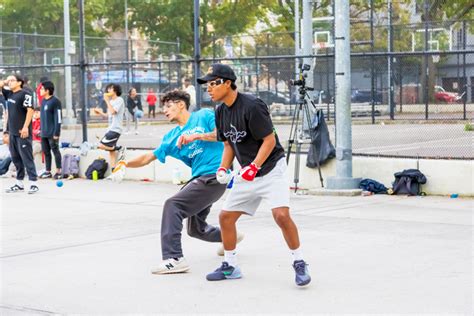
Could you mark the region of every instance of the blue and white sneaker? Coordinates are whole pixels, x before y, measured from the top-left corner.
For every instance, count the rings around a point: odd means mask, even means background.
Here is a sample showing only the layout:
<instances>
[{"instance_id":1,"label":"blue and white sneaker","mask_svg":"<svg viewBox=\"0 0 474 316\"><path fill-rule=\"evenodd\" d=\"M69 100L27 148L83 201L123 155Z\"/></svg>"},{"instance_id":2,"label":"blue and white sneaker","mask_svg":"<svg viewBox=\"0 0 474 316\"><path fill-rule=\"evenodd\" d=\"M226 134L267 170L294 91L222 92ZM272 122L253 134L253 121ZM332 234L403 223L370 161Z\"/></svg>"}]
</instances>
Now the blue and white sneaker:
<instances>
[{"instance_id":1,"label":"blue and white sneaker","mask_svg":"<svg viewBox=\"0 0 474 316\"><path fill-rule=\"evenodd\" d=\"M295 281L298 286L303 286L309 284L311 280L307 267L307 265L304 260L297 260L293 262L293 267L295 271Z\"/></svg>"},{"instance_id":2,"label":"blue and white sneaker","mask_svg":"<svg viewBox=\"0 0 474 316\"><path fill-rule=\"evenodd\" d=\"M224 261L220 267L213 272L207 275L206 278L209 281L217 281L229 279L238 279L242 277L241 272L239 267L235 267L231 266L226 262Z\"/></svg>"}]
</instances>

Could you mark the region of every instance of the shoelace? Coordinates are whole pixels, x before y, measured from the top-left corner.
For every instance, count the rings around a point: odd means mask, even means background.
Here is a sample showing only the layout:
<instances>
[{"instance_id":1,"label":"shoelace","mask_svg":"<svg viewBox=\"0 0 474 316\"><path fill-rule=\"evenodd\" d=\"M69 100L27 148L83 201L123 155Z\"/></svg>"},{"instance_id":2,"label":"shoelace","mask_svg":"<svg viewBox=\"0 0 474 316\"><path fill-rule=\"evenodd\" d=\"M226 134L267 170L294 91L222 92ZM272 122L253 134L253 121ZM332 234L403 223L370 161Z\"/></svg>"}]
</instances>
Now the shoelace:
<instances>
[{"instance_id":1,"label":"shoelace","mask_svg":"<svg viewBox=\"0 0 474 316\"><path fill-rule=\"evenodd\" d=\"M222 264L220 268L215 271L220 271L227 270L229 268L229 264L228 263L224 261L223 263L222 261Z\"/></svg>"},{"instance_id":2,"label":"shoelace","mask_svg":"<svg viewBox=\"0 0 474 316\"><path fill-rule=\"evenodd\" d=\"M304 275L305 273L305 269L306 265L304 261L299 261L301 262L296 262L294 266L296 273L300 275Z\"/></svg>"}]
</instances>

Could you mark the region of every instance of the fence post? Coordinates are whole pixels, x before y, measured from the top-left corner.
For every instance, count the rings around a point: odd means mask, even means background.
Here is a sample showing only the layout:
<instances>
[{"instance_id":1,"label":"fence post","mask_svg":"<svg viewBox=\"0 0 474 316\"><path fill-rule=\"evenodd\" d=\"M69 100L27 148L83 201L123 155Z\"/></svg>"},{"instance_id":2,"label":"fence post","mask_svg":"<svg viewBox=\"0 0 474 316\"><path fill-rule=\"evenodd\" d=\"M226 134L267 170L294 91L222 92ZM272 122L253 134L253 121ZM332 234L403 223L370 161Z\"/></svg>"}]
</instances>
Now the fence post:
<instances>
[{"instance_id":1,"label":"fence post","mask_svg":"<svg viewBox=\"0 0 474 316\"><path fill-rule=\"evenodd\" d=\"M80 99L82 111L82 122L83 142L87 142L87 117L86 94L86 74L85 51L85 41L84 34L85 36L84 19L84 0L79 0L79 46L79 50L80 78L80 88L79 86L80 94Z\"/></svg>"},{"instance_id":2,"label":"fence post","mask_svg":"<svg viewBox=\"0 0 474 316\"><path fill-rule=\"evenodd\" d=\"M468 84L467 86L468 81L466 75L466 19L465 21L464 19L462 28L463 30L462 34L463 38L463 78L464 86L463 84L464 89L463 102L463 119L466 120L467 118L466 108L467 94L467 90Z\"/></svg>"},{"instance_id":3,"label":"fence post","mask_svg":"<svg viewBox=\"0 0 474 316\"><path fill-rule=\"evenodd\" d=\"M424 43L424 52L423 56L424 60L425 78L424 96L425 106L425 119L428 120L429 100L429 71L428 58L431 56L427 54L428 48L428 29L429 25L428 16L429 4L428 0L424 0L424 23L425 29L424 36L425 34Z\"/></svg>"},{"instance_id":4,"label":"fence post","mask_svg":"<svg viewBox=\"0 0 474 316\"><path fill-rule=\"evenodd\" d=\"M374 69L375 65L374 58L373 56L371 59L371 120L372 124L375 124L375 92L374 90L375 86L375 82L374 78L375 74ZM371 48L371 52L374 52L374 19L373 15L374 11L374 0L370 0L370 36Z\"/></svg>"},{"instance_id":5,"label":"fence post","mask_svg":"<svg viewBox=\"0 0 474 316\"><path fill-rule=\"evenodd\" d=\"M391 0L389 0L388 5L389 22L388 35L388 50L389 54L388 59L388 78L389 100L388 100L390 112L390 119L393 120L394 118L394 97L393 74L393 58L391 54L393 50L393 38L392 15L392 8L393 8Z\"/></svg>"},{"instance_id":6,"label":"fence post","mask_svg":"<svg viewBox=\"0 0 474 316\"><path fill-rule=\"evenodd\" d=\"M201 75L200 64L200 53L201 55L200 46L200 33L199 26L200 6L199 8L200 0L194 0L194 24L193 22L194 28L194 84L196 88L196 110L199 110L201 108L202 96L202 90L200 86L197 82L197 78Z\"/></svg>"}]
</instances>

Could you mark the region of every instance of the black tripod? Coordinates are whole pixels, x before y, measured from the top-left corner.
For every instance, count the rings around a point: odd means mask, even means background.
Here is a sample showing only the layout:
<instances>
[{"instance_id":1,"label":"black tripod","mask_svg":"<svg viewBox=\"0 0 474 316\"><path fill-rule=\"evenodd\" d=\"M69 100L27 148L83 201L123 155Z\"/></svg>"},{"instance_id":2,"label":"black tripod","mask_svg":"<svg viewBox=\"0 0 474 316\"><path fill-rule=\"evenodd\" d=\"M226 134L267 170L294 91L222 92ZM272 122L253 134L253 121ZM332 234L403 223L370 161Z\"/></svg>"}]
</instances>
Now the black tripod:
<instances>
[{"instance_id":1,"label":"black tripod","mask_svg":"<svg viewBox=\"0 0 474 316\"><path fill-rule=\"evenodd\" d=\"M308 143L309 140L311 147L313 141L311 131L308 136L305 133L305 120L306 122L308 130L311 125L311 115L307 99L309 99L313 108L317 108L307 93L307 90L313 90L305 86L304 76L302 76L303 79L292 84L299 85L299 96L293 116L288 143L287 160L287 165L289 162L290 156L293 145L296 143L296 150L294 174L295 192L298 190L300 167L300 161L301 147L303 143ZM321 186L324 187L322 174L319 162L319 159L316 159Z\"/></svg>"}]
</instances>

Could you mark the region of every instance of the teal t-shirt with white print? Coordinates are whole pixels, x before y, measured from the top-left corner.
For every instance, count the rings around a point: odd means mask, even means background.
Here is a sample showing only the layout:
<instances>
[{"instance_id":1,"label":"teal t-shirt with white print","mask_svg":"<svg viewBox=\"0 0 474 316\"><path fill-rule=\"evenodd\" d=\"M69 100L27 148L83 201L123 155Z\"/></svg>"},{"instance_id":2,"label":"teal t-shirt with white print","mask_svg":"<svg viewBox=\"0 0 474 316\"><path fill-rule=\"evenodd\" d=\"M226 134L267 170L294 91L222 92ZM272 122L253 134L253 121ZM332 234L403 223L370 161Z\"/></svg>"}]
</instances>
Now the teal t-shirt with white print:
<instances>
[{"instance_id":1,"label":"teal t-shirt with white print","mask_svg":"<svg viewBox=\"0 0 474 316\"><path fill-rule=\"evenodd\" d=\"M192 113L187 123L183 126L178 126L174 128L165 135L161 144L153 153L160 162L165 163L166 157L170 156L182 161L192 169L192 177L213 174L216 172L220 165L223 149L223 142L211 142L198 140L182 146L180 150L176 145L178 139L181 135L203 133L207 133L212 132L215 128L215 116L213 111L208 109L204 109Z\"/></svg>"}]
</instances>

